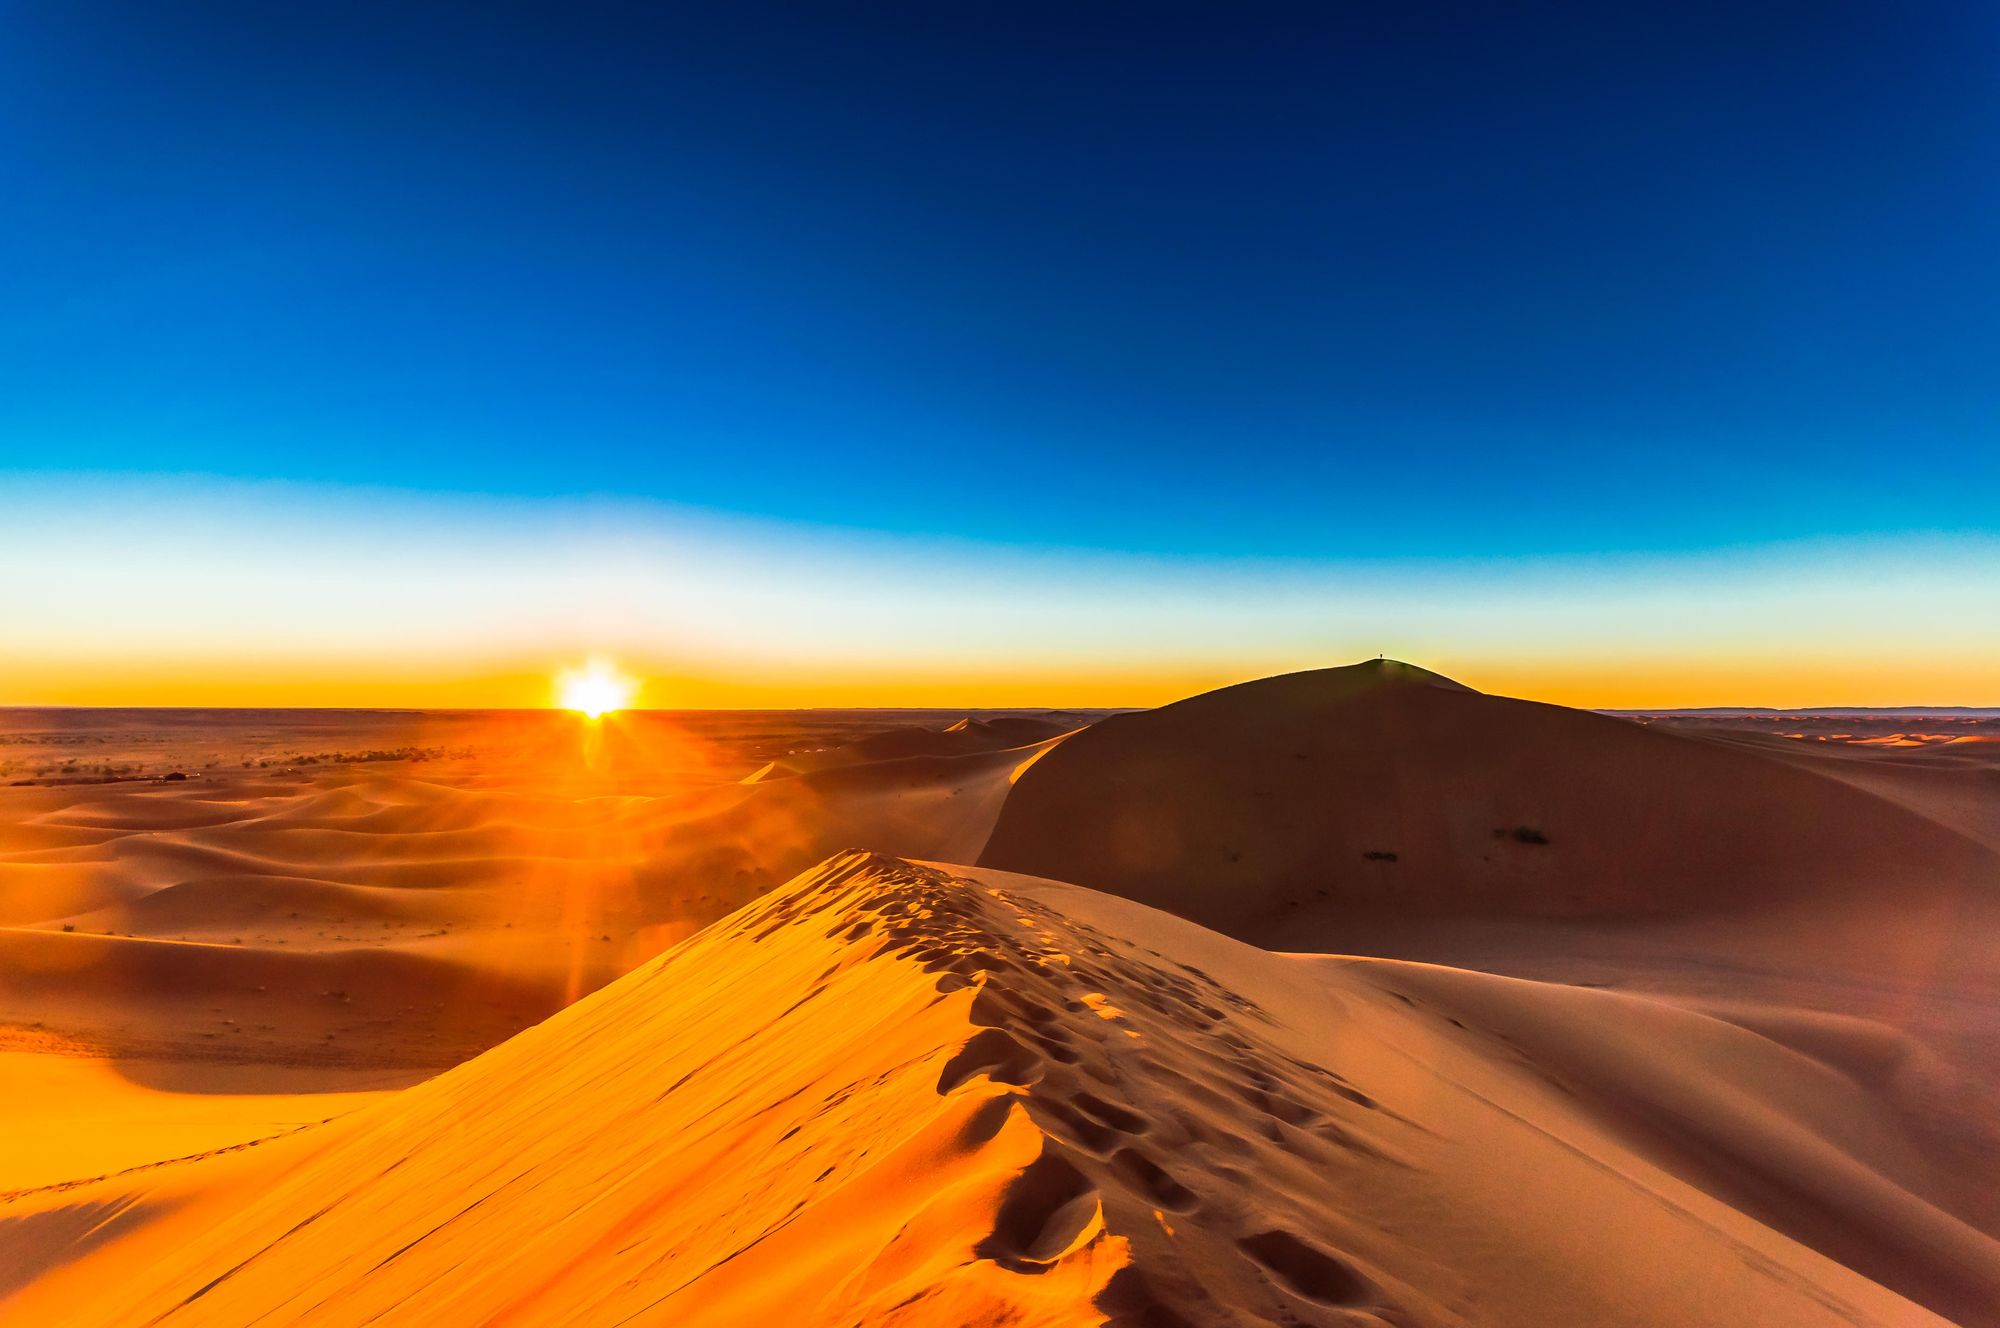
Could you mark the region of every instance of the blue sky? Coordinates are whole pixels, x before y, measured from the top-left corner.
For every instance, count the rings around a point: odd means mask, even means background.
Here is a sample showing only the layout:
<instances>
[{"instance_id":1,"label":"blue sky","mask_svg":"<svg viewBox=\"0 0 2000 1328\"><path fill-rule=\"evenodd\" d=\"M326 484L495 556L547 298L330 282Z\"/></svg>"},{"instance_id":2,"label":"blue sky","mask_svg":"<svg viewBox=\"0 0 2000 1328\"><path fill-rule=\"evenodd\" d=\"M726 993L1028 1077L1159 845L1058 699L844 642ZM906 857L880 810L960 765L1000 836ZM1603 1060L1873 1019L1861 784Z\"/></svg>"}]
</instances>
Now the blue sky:
<instances>
[{"instance_id":1,"label":"blue sky","mask_svg":"<svg viewBox=\"0 0 2000 1328\"><path fill-rule=\"evenodd\" d=\"M115 5L72 0L8 6L0 63L0 485L41 502L54 478L177 475L455 498L649 501L792 529L1209 562L1297 558L1332 575L1360 560L1455 561L1484 575L1512 560L1688 556L1834 540L1977 541L2000 530L2000 244L2000 10L1977 4L1532 5Z\"/></svg>"}]
</instances>

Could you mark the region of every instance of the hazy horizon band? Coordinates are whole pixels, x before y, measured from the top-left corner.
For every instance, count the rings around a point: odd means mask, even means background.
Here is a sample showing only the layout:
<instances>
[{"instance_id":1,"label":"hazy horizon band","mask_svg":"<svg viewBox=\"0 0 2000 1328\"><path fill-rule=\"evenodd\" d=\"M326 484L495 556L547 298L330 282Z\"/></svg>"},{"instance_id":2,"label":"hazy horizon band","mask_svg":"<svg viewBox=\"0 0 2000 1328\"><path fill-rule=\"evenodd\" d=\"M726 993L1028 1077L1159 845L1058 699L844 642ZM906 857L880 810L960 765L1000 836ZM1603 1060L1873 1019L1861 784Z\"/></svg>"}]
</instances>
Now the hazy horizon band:
<instances>
[{"instance_id":1,"label":"hazy horizon band","mask_svg":"<svg viewBox=\"0 0 2000 1328\"><path fill-rule=\"evenodd\" d=\"M1711 550L1541 557L1173 557L1096 549L1023 548L776 521L635 500L494 498L290 483L15 472L0 477L11 520L0 531L0 614L10 637L0 660L0 704L501 708L546 706L552 671L587 655L612 655L647 684L636 704L656 708L1147 706L1252 677L1390 655L1491 691L1592 708L2000 705L2000 537L1951 533L1781 542Z\"/></svg>"}]
</instances>

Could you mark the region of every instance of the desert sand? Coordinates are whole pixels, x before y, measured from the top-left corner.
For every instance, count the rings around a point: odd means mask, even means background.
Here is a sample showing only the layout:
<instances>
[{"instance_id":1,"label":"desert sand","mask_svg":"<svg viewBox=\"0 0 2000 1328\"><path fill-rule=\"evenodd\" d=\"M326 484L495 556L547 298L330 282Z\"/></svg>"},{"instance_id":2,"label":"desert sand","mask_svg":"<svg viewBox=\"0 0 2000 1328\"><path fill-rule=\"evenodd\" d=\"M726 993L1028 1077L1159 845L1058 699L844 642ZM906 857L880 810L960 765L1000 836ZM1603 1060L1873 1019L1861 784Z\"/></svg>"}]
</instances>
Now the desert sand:
<instances>
[{"instance_id":1,"label":"desert sand","mask_svg":"<svg viewBox=\"0 0 2000 1328\"><path fill-rule=\"evenodd\" d=\"M1149 712L978 715L902 712L618 716L12 712L0 804L0 1313L8 1324L1464 1324L2000 1324L2000 746L1979 722L1864 724L1781 717L1609 717L1484 695L1417 668L1384 661L1248 683Z\"/></svg>"}]
</instances>

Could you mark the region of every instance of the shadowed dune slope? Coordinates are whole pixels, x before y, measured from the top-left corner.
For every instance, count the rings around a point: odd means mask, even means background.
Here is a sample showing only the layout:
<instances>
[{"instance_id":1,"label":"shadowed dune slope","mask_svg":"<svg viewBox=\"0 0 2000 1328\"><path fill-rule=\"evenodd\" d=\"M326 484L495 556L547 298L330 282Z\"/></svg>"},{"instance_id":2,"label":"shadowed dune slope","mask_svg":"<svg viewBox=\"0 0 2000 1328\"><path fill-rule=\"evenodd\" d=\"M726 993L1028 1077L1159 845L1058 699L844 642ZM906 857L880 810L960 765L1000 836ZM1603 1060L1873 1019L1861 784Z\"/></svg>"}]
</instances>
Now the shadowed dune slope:
<instances>
[{"instance_id":1,"label":"shadowed dune slope","mask_svg":"<svg viewBox=\"0 0 2000 1328\"><path fill-rule=\"evenodd\" d=\"M1907 885L1931 889L1990 888L2000 877L1995 849L1901 801L1748 748L1564 708L1485 695L1403 663L1374 662L1244 683L1148 712L1111 717L1065 740L1018 779L980 860L986 865L1067 880L1139 899L1236 935L1264 935L1290 911L1330 905L1413 914L1591 916L1746 908L1803 897Z\"/></svg>"},{"instance_id":2,"label":"shadowed dune slope","mask_svg":"<svg viewBox=\"0 0 2000 1328\"><path fill-rule=\"evenodd\" d=\"M1606 1058L1587 991L1540 997L1498 979L1426 982L1413 966L1277 957L1128 901L1025 877L850 854L832 860L489 1053L391 1099L250 1150L0 1198L0 1264L25 1271L7 1321L70 1325L415 1324L1200 1325L1925 1325L1941 1319L1819 1250L1797 1208L1891 1202L1906 1239L1884 1253L1880 1216L1855 1237L1910 1297L1955 1306L1999 1288L1991 1246L1929 1203L1921 1166L1860 1093L1748 1032L1647 1002L1648 1045ZM1688 1151L1762 1152L1766 1187L1754 1209L1681 1170ZM1703 1097L1662 1069L1684 1051L1730 1067L1725 1086ZM1832 1153L1845 1187L1790 1192L1794 1169ZM1660 1145L1636 1127L1671 1114L1693 1140Z\"/></svg>"}]
</instances>

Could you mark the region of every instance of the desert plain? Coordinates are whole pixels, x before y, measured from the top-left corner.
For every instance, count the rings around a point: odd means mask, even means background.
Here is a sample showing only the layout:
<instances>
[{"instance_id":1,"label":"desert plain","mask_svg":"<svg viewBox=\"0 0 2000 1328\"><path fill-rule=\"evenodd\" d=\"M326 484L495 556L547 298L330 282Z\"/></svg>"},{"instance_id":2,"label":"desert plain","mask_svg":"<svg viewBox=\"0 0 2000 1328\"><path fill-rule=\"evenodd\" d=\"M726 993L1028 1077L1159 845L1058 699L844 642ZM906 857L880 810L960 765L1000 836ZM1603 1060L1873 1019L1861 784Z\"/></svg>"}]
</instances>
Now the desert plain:
<instances>
[{"instance_id":1,"label":"desert plain","mask_svg":"<svg viewBox=\"0 0 2000 1328\"><path fill-rule=\"evenodd\" d=\"M2000 716L1991 712L1598 714L1484 694L1417 667L1382 660L1249 682L1150 711L469 712L0 710L0 1321L10 1325L1121 1325L2000 1325Z\"/></svg>"}]
</instances>

